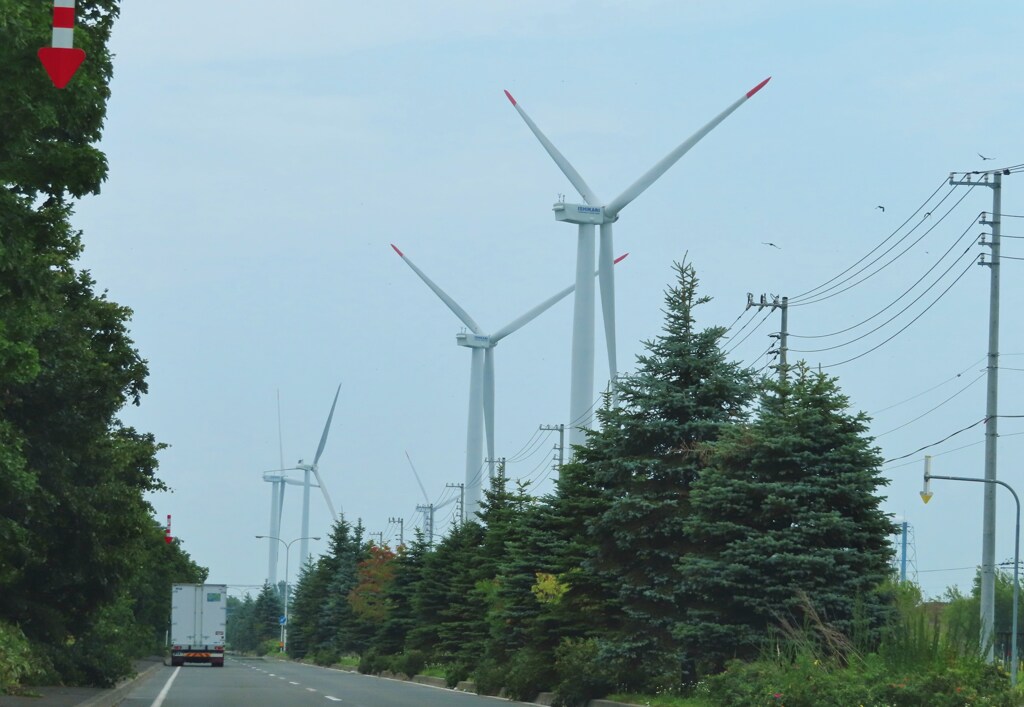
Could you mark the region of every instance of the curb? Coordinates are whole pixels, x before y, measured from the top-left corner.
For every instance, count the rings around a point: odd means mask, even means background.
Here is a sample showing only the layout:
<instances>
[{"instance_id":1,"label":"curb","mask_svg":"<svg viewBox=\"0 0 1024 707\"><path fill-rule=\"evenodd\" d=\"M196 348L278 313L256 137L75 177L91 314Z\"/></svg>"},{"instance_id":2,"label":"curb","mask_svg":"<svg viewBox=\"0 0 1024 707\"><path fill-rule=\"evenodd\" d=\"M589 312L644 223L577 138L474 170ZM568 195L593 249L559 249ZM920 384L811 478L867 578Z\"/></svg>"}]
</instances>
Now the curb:
<instances>
[{"instance_id":1,"label":"curb","mask_svg":"<svg viewBox=\"0 0 1024 707\"><path fill-rule=\"evenodd\" d=\"M119 683L115 687L76 705L76 707L112 707L125 698L132 688L166 664L162 661L153 665L131 678L127 678Z\"/></svg>"}]
</instances>

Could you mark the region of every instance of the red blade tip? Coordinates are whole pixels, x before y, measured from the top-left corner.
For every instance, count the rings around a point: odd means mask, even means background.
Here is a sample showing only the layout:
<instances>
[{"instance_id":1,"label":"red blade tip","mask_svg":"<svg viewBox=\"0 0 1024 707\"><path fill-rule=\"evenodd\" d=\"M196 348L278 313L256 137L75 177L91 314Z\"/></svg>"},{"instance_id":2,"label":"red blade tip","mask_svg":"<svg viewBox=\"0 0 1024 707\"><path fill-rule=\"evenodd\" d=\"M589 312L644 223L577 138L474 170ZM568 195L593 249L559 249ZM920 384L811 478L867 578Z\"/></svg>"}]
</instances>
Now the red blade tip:
<instances>
[{"instance_id":1,"label":"red blade tip","mask_svg":"<svg viewBox=\"0 0 1024 707\"><path fill-rule=\"evenodd\" d=\"M627 252L617 258L613 261L613 264L616 264L625 259L629 254L628 252Z\"/></svg>"},{"instance_id":2,"label":"red blade tip","mask_svg":"<svg viewBox=\"0 0 1024 707\"><path fill-rule=\"evenodd\" d=\"M404 254L396 245L392 244L391 245L391 246L398 255L404 258Z\"/></svg>"},{"instance_id":3,"label":"red blade tip","mask_svg":"<svg viewBox=\"0 0 1024 707\"><path fill-rule=\"evenodd\" d=\"M504 90L504 92L507 97L514 107L517 105L516 101L513 97L508 90Z\"/></svg>"},{"instance_id":4,"label":"red blade tip","mask_svg":"<svg viewBox=\"0 0 1024 707\"><path fill-rule=\"evenodd\" d=\"M770 80L772 76L769 76L752 89L746 93L746 97L749 98L751 97L765 86Z\"/></svg>"}]
</instances>

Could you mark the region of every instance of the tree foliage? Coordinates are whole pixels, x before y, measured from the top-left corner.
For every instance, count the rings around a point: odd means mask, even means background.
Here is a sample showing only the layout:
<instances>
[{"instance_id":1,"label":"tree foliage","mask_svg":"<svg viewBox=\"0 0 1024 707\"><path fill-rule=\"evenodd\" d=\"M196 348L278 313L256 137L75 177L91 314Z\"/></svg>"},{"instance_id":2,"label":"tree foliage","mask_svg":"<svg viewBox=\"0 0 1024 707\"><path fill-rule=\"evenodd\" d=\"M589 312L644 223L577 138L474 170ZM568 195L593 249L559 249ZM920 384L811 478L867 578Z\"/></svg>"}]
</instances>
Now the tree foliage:
<instances>
[{"instance_id":1,"label":"tree foliage","mask_svg":"<svg viewBox=\"0 0 1024 707\"><path fill-rule=\"evenodd\" d=\"M104 155L96 146L103 126L112 68L107 42L119 8L116 0L84 0L77 5L75 41L89 56L66 89L56 90L37 60L36 50L51 43L52 5L24 0L0 0L0 621L15 624L64 680L105 684L123 674L131 654L163 633L171 581L189 581L198 571L177 544L165 549L143 494L165 489L156 475L159 444L152 435L121 424L117 414L128 404L138 404L146 391L147 367L128 334L131 310L109 300L77 262L83 248L82 234L72 229L72 199L98 193L108 170ZM107 661L88 652L98 639L107 644Z\"/></svg>"}]
</instances>

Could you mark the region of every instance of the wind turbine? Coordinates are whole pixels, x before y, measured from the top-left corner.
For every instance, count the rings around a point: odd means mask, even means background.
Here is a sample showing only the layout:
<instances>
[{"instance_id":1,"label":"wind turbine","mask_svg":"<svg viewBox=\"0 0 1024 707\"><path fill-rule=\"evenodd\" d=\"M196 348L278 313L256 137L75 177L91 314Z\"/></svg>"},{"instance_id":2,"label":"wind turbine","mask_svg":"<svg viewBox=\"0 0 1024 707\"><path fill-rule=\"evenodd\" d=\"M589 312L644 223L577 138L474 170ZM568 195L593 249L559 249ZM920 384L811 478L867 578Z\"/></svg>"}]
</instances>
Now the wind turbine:
<instances>
[{"instance_id":1,"label":"wind turbine","mask_svg":"<svg viewBox=\"0 0 1024 707\"><path fill-rule=\"evenodd\" d=\"M311 480L310 475L314 475L332 517L332 522L337 522L337 514L325 485L319 473L318 464L326 444L341 387L339 384L321 436L319 444L312 464L307 465L300 459L295 468L304 471L303 494L303 507L300 548L301 552L301 562L305 563L308 557L309 523L309 511Z\"/></svg>"},{"instance_id":2,"label":"wind turbine","mask_svg":"<svg viewBox=\"0 0 1024 707\"><path fill-rule=\"evenodd\" d=\"M295 467L278 469L263 472L263 480L272 483L270 527L268 537L281 538L281 522L285 485L296 485L303 486L303 504L301 541L300 548L303 564L308 557L309 519L309 498L311 486L320 488L332 517L333 522L337 520L337 513L319 474L318 463L326 443L341 385L339 384L313 463L306 466L301 459ZM268 580L272 587L276 585L276 576L279 545L270 542ZM290 478L286 472L297 470L305 471L305 477L302 481ZM317 484L311 484L310 474L315 476Z\"/></svg>"},{"instance_id":3,"label":"wind turbine","mask_svg":"<svg viewBox=\"0 0 1024 707\"><path fill-rule=\"evenodd\" d=\"M612 201L604 202L594 192L575 169L542 132L507 90L505 94L529 128L584 200L585 204L568 204L561 201L553 206L556 220L578 224L578 234L571 364L570 405L570 446L585 444L585 429L591 426L594 388L594 284L591 276L595 257L594 226L600 226L599 281L612 391L617 377L614 292L612 224L617 220L621 211L659 178L699 141L768 82L770 76L746 93L667 155Z\"/></svg>"},{"instance_id":4,"label":"wind turbine","mask_svg":"<svg viewBox=\"0 0 1024 707\"><path fill-rule=\"evenodd\" d=\"M392 248L420 278L469 329L471 333L461 332L456 335L456 344L472 349L469 393L464 512L466 518L471 518L478 509L482 498L482 479L483 431L481 427L481 418L486 432L489 478L494 475L494 347L504 338L534 319L571 293L578 285L567 287L492 334L485 333L469 314L423 272L393 243ZM626 254L612 261L612 265L626 258Z\"/></svg>"}]
</instances>

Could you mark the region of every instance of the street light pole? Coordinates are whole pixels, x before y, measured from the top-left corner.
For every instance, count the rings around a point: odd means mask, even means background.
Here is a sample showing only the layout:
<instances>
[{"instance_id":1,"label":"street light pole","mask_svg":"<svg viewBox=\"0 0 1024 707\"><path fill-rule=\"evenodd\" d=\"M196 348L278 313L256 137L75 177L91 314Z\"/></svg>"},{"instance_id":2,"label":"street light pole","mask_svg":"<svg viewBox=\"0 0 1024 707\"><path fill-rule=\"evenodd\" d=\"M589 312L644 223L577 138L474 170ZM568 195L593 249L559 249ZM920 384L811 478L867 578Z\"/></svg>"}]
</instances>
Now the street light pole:
<instances>
[{"instance_id":1,"label":"street light pole","mask_svg":"<svg viewBox=\"0 0 1024 707\"><path fill-rule=\"evenodd\" d=\"M1010 674L1011 688L1017 685L1018 658L1018 647L1017 642L1018 622L1019 584L1018 578L1020 550L1020 523L1021 509L1019 497L1012 487L1006 483L997 479L931 475L930 470L930 457L926 457L924 477L924 489L921 494L926 503L931 498L930 483L931 479L973 482L989 484L997 484L1009 490L1013 497L1016 504L1016 515L1013 586L1012 626L1011 645L1011 667Z\"/></svg>"},{"instance_id":2,"label":"street light pole","mask_svg":"<svg viewBox=\"0 0 1024 707\"><path fill-rule=\"evenodd\" d=\"M297 538L287 542L278 537L272 536L256 535L256 539L267 539L276 540L284 545L286 549L286 566L284 578L284 617L285 621L282 630L282 652L286 652L287 648L287 638L289 607L289 572L290 548L293 543L303 540L320 540L320 536L309 536Z\"/></svg>"}]
</instances>

